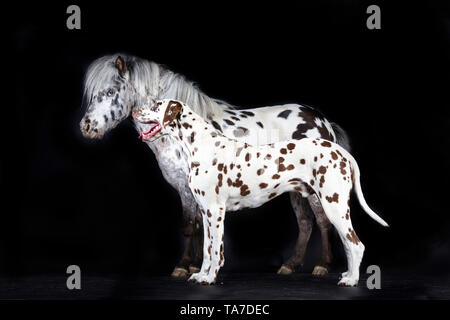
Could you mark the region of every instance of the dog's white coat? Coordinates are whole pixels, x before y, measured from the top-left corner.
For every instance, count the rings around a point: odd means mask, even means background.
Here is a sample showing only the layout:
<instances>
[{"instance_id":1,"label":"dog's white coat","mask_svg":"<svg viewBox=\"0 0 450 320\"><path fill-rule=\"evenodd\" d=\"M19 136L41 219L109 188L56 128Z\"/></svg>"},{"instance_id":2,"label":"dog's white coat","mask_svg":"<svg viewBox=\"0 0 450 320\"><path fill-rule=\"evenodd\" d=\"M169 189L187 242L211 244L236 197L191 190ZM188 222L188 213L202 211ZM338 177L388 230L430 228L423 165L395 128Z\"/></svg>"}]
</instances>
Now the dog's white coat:
<instances>
[{"instance_id":1,"label":"dog's white coat","mask_svg":"<svg viewBox=\"0 0 450 320\"><path fill-rule=\"evenodd\" d=\"M318 197L328 218L335 227L343 243L347 257L348 271L343 273L339 285L355 286L359 279L359 267L364 251L364 246L357 237L351 224L349 202L351 190L354 183L358 200L365 211L380 224L387 226L386 222L370 209L365 201L361 191L359 169L355 160L345 149L334 143L321 139L307 138L254 146L226 137L192 110L187 105L177 101L165 99L152 106L147 106L133 110L133 117L140 122L156 121L162 125L162 130L150 139L154 142L166 136L171 137L187 156L189 167L189 187L201 209L203 215L204 235L204 257L201 271L192 275L190 280L207 284L214 283L218 272L224 262L223 249L224 220L226 211L250 207L257 207L285 192L298 192L304 197Z\"/></svg>"}]
</instances>

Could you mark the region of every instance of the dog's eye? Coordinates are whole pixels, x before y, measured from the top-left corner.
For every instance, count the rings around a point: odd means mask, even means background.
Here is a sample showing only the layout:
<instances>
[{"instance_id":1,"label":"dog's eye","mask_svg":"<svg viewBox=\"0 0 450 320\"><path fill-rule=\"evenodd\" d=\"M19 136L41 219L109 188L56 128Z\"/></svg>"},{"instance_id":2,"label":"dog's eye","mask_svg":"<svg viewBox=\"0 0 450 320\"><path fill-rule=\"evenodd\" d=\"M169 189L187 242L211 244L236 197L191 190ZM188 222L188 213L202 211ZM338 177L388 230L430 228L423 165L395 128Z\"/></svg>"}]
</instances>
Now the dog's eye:
<instances>
[{"instance_id":1,"label":"dog's eye","mask_svg":"<svg viewBox=\"0 0 450 320\"><path fill-rule=\"evenodd\" d=\"M110 88L109 90L108 88L107 95L108 96L110 97L113 96L114 92L114 89Z\"/></svg>"}]
</instances>

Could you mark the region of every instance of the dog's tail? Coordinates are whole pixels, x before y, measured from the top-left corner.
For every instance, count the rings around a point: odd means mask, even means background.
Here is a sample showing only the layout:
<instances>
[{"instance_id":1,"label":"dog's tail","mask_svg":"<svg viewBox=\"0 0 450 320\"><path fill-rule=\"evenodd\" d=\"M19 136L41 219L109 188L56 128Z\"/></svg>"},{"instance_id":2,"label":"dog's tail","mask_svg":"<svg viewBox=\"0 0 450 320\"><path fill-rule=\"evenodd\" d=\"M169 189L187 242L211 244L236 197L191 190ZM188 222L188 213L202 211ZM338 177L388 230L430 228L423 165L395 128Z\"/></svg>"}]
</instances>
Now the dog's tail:
<instances>
[{"instance_id":1,"label":"dog's tail","mask_svg":"<svg viewBox=\"0 0 450 320\"><path fill-rule=\"evenodd\" d=\"M385 227L386 227L390 226L368 206L363 195L360 182L360 172L359 167L355 159L347 152L348 157L354 171L354 175L353 179L355 191L356 194L358 199L361 206L368 215L373 219Z\"/></svg>"}]
</instances>

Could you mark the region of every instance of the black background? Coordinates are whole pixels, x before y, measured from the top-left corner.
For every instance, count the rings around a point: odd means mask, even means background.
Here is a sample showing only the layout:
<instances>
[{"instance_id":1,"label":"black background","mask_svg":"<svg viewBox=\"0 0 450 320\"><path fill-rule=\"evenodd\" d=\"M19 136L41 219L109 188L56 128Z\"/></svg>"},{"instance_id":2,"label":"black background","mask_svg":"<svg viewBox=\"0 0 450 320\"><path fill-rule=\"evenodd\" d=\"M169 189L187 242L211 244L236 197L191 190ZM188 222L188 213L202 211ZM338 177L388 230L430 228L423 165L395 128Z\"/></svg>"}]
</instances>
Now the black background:
<instances>
[{"instance_id":1,"label":"black background","mask_svg":"<svg viewBox=\"0 0 450 320\"><path fill-rule=\"evenodd\" d=\"M449 83L450 25L449 6L442 2L304 1L295 5L232 4L227 2L204 5L148 2L144 5L130 2L95 4L80 1L82 30L67 30L66 25L68 3L55 4L15 5L6 14L13 17L13 62L3 61L5 67L12 67L13 95L12 114L4 117L1 176L3 205L0 224L0 272L6 276L41 273L63 273L69 264L78 264L84 272L106 274L169 274L181 255L181 205L176 194L164 180L151 151L140 140L128 119L101 141L92 142L82 138L78 124L84 111L81 107L82 83L86 68L96 57L117 52L125 52L160 63L196 82L208 95L245 108L292 102L303 103L317 107L330 119L346 129L351 139L353 154L360 164L362 187L369 205L392 226L388 229L379 226L362 211L356 201L352 202L352 219L356 232L367 247L361 270L373 263L398 273L449 273L450 221L448 186L449 176ZM297 226L286 194L260 208L227 215L226 223L226 264L223 271L275 272L295 244ZM304 271L309 273L320 258L320 238L316 229L309 245ZM366 7L374 2L382 7L382 30L367 30ZM342 258L334 270L345 271Z\"/></svg>"}]
</instances>

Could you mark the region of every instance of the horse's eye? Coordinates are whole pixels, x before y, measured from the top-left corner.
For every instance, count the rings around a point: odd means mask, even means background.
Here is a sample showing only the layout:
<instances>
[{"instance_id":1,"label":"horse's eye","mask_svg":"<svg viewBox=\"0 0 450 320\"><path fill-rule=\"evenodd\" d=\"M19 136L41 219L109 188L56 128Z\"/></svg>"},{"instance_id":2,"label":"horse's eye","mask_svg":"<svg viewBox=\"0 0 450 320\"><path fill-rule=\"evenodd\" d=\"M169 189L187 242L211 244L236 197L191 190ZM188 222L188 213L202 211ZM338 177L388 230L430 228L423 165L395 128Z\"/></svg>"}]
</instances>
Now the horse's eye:
<instances>
[{"instance_id":1,"label":"horse's eye","mask_svg":"<svg viewBox=\"0 0 450 320\"><path fill-rule=\"evenodd\" d=\"M107 94L110 98L114 93L114 89L108 89Z\"/></svg>"}]
</instances>

